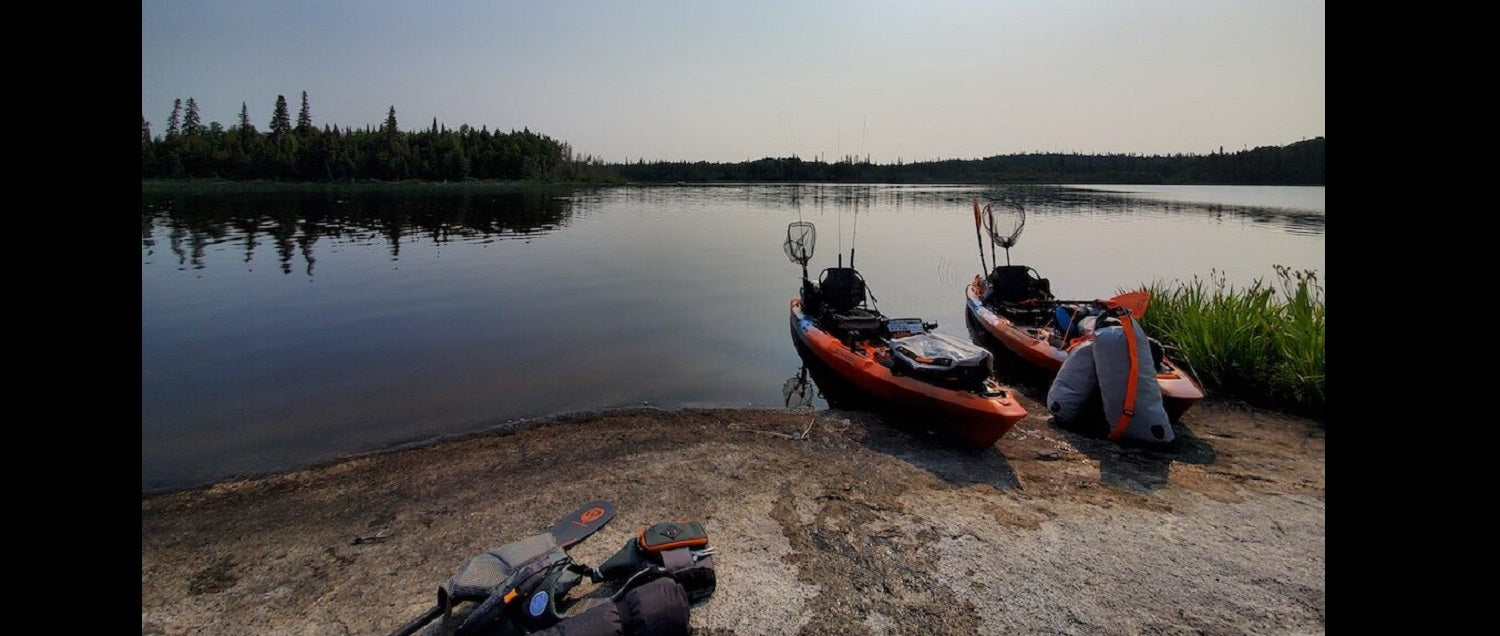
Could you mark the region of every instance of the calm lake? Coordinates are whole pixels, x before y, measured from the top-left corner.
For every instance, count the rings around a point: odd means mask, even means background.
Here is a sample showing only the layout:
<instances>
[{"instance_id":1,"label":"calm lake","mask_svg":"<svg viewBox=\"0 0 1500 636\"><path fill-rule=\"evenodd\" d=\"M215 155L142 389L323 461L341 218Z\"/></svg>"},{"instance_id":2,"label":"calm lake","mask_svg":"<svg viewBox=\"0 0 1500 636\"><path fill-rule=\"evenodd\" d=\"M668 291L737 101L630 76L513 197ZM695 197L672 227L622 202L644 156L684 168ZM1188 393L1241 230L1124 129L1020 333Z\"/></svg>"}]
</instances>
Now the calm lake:
<instances>
[{"instance_id":1,"label":"calm lake","mask_svg":"<svg viewBox=\"0 0 1500 636\"><path fill-rule=\"evenodd\" d=\"M1026 201L1026 225L1010 261L1039 269L1059 297L1095 299L1152 282L1223 276L1234 286L1274 277L1274 265L1325 272L1324 187L1090 186L1009 191L987 186L767 184L515 190L496 185L274 187L202 184L172 189L143 184L141 243L142 492L175 490L237 477L290 470L342 457L568 412L617 407L786 407L783 386L803 368L788 331L788 300L797 292L801 271L781 250L789 221L812 221L818 233L811 274L854 256L883 314L938 322L936 331L965 338L964 285L981 270L971 202L1013 194Z\"/></svg>"}]
</instances>

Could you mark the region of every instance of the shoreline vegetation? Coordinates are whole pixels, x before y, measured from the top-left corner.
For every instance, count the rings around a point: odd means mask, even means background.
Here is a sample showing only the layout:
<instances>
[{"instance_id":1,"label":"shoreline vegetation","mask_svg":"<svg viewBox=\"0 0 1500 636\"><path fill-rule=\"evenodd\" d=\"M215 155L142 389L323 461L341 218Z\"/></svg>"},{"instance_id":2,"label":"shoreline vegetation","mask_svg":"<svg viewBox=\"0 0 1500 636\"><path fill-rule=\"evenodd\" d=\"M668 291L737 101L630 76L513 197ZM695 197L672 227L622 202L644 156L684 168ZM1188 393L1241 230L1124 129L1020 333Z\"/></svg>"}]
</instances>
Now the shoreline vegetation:
<instances>
[{"instance_id":1,"label":"shoreline vegetation","mask_svg":"<svg viewBox=\"0 0 1500 636\"><path fill-rule=\"evenodd\" d=\"M1325 185L1325 139L1321 136L1280 146L1265 146L1228 153L1154 155L1035 152L970 159L938 159L882 164L849 154L832 162L821 156L808 161L796 156L729 162L644 160L611 163L593 155L575 153L569 144L530 130L503 132L463 125L451 129L434 119L428 128L402 131L393 105L380 127L315 126L306 91L294 123L285 97L278 94L267 132L258 131L243 101L238 122L227 127L218 122L203 123L195 98L175 101L162 135L153 134L151 122L142 114L141 178L253 180L324 182L377 181L521 181L586 183L590 184L744 182L1054 184L1247 185Z\"/></svg>"},{"instance_id":2,"label":"shoreline vegetation","mask_svg":"<svg viewBox=\"0 0 1500 636\"><path fill-rule=\"evenodd\" d=\"M1148 332L1162 342L1174 360L1182 361L1212 396L1219 399L1237 399L1260 406L1314 418L1321 423L1325 418L1325 292L1314 271L1296 270L1277 265L1275 282L1258 279L1241 289L1227 285L1224 274L1212 271L1206 280L1195 277L1191 281L1155 282L1145 287L1152 298L1143 323Z\"/></svg>"}]
</instances>

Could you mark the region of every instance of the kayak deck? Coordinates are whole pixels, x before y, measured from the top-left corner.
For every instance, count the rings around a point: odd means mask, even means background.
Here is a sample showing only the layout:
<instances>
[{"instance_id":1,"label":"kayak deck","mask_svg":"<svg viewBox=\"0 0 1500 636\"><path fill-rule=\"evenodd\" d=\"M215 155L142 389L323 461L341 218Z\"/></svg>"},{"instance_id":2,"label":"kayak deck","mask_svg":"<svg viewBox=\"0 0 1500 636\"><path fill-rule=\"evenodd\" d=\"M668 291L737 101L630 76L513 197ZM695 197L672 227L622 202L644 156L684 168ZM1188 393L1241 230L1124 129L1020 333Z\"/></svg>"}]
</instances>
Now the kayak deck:
<instances>
[{"instance_id":1,"label":"kayak deck","mask_svg":"<svg viewBox=\"0 0 1500 636\"><path fill-rule=\"evenodd\" d=\"M792 334L827 367L862 391L890 403L941 414L944 418L941 424L962 439L981 447L991 446L1027 414L1011 393L1003 388L991 377L980 392L943 386L902 373L892 362L889 346L878 340L862 340L847 344L817 325L815 321L804 313L801 298L793 298L789 304Z\"/></svg>"}]
</instances>

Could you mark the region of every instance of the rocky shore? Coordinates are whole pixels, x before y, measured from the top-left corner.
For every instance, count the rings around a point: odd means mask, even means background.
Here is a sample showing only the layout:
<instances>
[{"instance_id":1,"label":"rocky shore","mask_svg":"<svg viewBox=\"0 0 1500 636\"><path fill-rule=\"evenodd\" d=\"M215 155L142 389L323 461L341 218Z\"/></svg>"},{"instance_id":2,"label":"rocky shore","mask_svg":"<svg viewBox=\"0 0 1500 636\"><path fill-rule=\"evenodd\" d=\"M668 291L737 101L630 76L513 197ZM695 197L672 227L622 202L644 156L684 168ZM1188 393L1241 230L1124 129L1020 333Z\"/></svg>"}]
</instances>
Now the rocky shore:
<instances>
[{"instance_id":1,"label":"rocky shore","mask_svg":"<svg viewBox=\"0 0 1500 636\"><path fill-rule=\"evenodd\" d=\"M1325 629L1324 428L1312 421L1210 401L1186 415L1174 448L1127 448L1055 427L1036 402L1022 399L1032 414L990 449L970 450L913 420L836 410L636 410L572 415L431 446L362 457L303 471L141 499L142 634L387 634L433 604L435 588L471 555L539 531L581 502L601 497L615 502L618 516L571 552L577 560L596 565L644 525L666 520L699 519L717 547L718 591L691 611L697 634L963 634L1322 633Z\"/></svg>"}]
</instances>

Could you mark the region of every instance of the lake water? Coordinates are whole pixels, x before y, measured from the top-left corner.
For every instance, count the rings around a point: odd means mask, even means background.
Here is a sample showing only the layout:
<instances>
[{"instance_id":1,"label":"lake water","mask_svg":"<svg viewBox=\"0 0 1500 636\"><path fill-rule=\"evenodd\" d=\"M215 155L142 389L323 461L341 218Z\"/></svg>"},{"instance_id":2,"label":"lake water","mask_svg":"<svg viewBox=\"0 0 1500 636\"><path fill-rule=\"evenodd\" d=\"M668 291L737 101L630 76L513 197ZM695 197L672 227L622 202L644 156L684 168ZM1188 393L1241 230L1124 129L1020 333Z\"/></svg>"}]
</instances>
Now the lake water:
<instances>
[{"instance_id":1,"label":"lake water","mask_svg":"<svg viewBox=\"0 0 1500 636\"><path fill-rule=\"evenodd\" d=\"M617 407L785 407L784 387L803 367L788 332L788 300L797 292L801 271L781 250L789 221L815 222L818 234L811 274L853 255L883 314L939 322L937 331L966 338L963 286L981 270L970 200L1011 196L1012 191L980 186L761 184L511 191L494 185L438 185L424 187L289 189L199 187L169 194L142 187L142 490L151 493L303 467L332 459L566 412ZM1102 298L1145 283L1221 275L1236 286L1274 277L1274 265L1324 272L1324 187L1089 186L1025 189L1026 225L1010 260L1037 268L1060 298Z\"/></svg>"}]
</instances>

